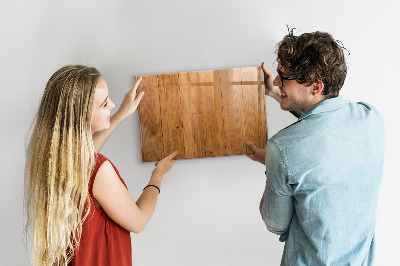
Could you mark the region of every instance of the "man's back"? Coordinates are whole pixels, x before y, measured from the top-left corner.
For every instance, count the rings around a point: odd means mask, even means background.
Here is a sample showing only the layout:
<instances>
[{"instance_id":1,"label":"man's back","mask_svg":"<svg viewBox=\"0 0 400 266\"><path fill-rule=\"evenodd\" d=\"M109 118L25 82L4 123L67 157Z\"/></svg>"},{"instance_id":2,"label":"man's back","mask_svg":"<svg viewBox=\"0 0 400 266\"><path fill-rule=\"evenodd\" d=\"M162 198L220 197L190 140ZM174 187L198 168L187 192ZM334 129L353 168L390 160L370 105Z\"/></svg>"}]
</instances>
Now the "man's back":
<instances>
[{"instance_id":1,"label":"man's back","mask_svg":"<svg viewBox=\"0 0 400 266\"><path fill-rule=\"evenodd\" d=\"M267 188L275 193L266 193L262 210L263 218L270 230L281 235L281 239L286 241L282 262L283 265L370 265L373 259L375 219L377 199L382 172L384 152L384 125L379 113L372 107L366 104L349 102L340 96L321 102L300 117L298 122L279 132L268 141L266 152Z\"/></svg>"}]
</instances>

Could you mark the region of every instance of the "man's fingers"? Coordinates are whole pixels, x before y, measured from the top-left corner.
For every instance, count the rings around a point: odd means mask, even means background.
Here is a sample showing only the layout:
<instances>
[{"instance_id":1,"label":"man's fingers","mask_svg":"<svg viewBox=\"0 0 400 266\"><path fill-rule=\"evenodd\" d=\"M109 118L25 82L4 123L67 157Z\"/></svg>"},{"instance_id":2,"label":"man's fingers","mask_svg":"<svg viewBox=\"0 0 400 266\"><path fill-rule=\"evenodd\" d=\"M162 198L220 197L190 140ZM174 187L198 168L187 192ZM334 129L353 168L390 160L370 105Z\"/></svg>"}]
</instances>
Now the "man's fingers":
<instances>
[{"instance_id":1,"label":"man's fingers","mask_svg":"<svg viewBox=\"0 0 400 266\"><path fill-rule=\"evenodd\" d=\"M259 148L252 143L253 142L247 141L246 144L247 147L254 152L257 151L255 150Z\"/></svg>"},{"instance_id":2,"label":"man's fingers","mask_svg":"<svg viewBox=\"0 0 400 266\"><path fill-rule=\"evenodd\" d=\"M264 62L262 62L261 67L264 73L266 72L266 68Z\"/></svg>"},{"instance_id":3,"label":"man's fingers","mask_svg":"<svg viewBox=\"0 0 400 266\"><path fill-rule=\"evenodd\" d=\"M252 154L246 154L247 157L254 161L256 161L256 156L253 152Z\"/></svg>"},{"instance_id":4,"label":"man's fingers","mask_svg":"<svg viewBox=\"0 0 400 266\"><path fill-rule=\"evenodd\" d=\"M265 74L268 76L272 75L271 74L267 68L266 69L265 65L263 61L261 66L264 73Z\"/></svg>"}]
</instances>

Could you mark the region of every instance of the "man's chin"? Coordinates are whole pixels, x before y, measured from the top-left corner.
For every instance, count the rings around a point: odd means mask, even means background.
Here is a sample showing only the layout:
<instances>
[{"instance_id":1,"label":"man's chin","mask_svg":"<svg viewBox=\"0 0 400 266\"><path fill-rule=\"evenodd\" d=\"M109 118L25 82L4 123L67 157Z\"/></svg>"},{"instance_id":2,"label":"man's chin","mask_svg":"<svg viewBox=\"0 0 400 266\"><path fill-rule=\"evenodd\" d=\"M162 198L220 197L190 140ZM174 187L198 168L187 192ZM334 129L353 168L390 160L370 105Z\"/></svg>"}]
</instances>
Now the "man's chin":
<instances>
[{"instance_id":1,"label":"man's chin","mask_svg":"<svg viewBox=\"0 0 400 266\"><path fill-rule=\"evenodd\" d=\"M281 102L280 107L281 109L285 111L290 111L290 108L289 108L283 104Z\"/></svg>"}]
</instances>

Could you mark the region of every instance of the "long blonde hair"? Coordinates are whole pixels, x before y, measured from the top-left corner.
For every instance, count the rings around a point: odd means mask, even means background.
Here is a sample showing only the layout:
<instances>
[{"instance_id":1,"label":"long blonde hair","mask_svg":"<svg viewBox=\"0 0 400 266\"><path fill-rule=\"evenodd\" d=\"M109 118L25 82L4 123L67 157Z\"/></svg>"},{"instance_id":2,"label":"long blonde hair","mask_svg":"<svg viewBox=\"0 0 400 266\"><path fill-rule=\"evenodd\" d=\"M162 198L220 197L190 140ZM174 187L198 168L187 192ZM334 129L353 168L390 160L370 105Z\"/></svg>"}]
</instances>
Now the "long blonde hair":
<instances>
[{"instance_id":1,"label":"long blonde hair","mask_svg":"<svg viewBox=\"0 0 400 266\"><path fill-rule=\"evenodd\" d=\"M93 146L90 127L91 122L94 93L100 74L95 68L77 65L63 67L53 74L47 84L33 125L33 129L27 149L25 175L25 203L27 215L26 231L30 233L30 239L33 265L67 265L74 255L74 251L78 248L82 231L82 225L90 210L89 205L84 203L89 199L88 188L91 172L95 163L95 152Z\"/></svg>"}]
</instances>

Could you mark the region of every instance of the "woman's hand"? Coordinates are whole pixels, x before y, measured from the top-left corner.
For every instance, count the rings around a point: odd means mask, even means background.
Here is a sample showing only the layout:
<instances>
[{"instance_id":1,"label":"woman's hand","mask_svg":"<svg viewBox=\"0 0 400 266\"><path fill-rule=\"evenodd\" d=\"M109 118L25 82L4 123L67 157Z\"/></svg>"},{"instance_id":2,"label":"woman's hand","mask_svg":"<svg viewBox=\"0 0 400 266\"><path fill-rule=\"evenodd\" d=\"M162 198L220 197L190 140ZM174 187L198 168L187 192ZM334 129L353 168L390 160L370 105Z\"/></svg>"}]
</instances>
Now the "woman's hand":
<instances>
[{"instance_id":1,"label":"woman's hand","mask_svg":"<svg viewBox=\"0 0 400 266\"><path fill-rule=\"evenodd\" d=\"M139 77L139 78L135 83L131 90L127 92L121 104L121 105L116 113L117 114L121 115L122 119L124 119L128 116L135 112L144 94L144 92L139 93L139 95L136 95L137 89L143 77Z\"/></svg>"},{"instance_id":2,"label":"woman's hand","mask_svg":"<svg viewBox=\"0 0 400 266\"><path fill-rule=\"evenodd\" d=\"M265 164L265 149L262 149L255 146L252 142L248 141L246 142L246 146L254 153L246 154L246 156L253 160L258 162L262 164Z\"/></svg>"},{"instance_id":3,"label":"woman's hand","mask_svg":"<svg viewBox=\"0 0 400 266\"><path fill-rule=\"evenodd\" d=\"M170 170L175 162L174 158L178 153L178 151L175 151L160 161L156 163L156 167L153 171L153 176L158 175L158 176L162 176Z\"/></svg>"},{"instance_id":4,"label":"woman's hand","mask_svg":"<svg viewBox=\"0 0 400 266\"><path fill-rule=\"evenodd\" d=\"M272 97L280 103L281 101L280 95L281 96L279 87L273 85L274 78L272 74L265 66L264 62L262 62L261 67L264 73L264 79L265 91L265 95Z\"/></svg>"}]
</instances>

